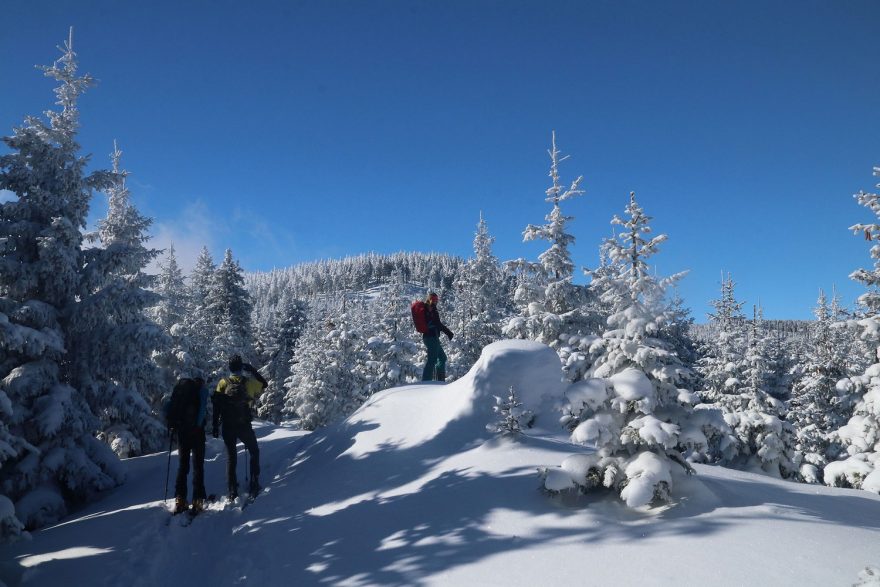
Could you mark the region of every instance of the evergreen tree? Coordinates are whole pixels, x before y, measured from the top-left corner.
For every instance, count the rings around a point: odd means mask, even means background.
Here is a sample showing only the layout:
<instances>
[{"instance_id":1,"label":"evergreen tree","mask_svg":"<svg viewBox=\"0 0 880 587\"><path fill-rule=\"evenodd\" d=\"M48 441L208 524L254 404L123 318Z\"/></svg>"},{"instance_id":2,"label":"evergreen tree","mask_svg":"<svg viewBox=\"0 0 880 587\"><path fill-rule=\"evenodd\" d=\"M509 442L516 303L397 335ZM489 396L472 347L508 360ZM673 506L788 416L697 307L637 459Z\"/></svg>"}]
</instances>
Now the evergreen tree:
<instances>
[{"instance_id":1,"label":"evergreen tree","mask_svg":"<svg viewBox=\"0 0 880 587\"><path fill-rule=\"evenodd\" d=\"M735 298L735 283L729 274L725 278L722 274L721 297L709 303L715 311L709 314L710 322L714 330L714 339L704 344L701 350L702 357L697 361L697 371L702 378L703 388L701 392L704 401L711 403L717 402L724 394L733 392L739 382L737 378L737 366L741 363L745 346L744 316L741 309L744 304Z\"/></svg>"},{"instance_id":2,"label":"evergreen tree","mask_svg":"<svg viewBox=\"0 0 880 587\"><path fill-rule=\"evenodd\" d=\"M0 466L0 491L15 505L15 516L29 529L58 520L73 505L121 482L124 475L115 454L92 434L99 426L82 392L71 385L65 354L71 350L67 332L80 287L82 240L92 190L107 186L108 172L84 173L88 157L80 156L76 136L79 125L78 99L94 79L78 75L71 33L60 58L43 72L60 84L55 91L60 110L47 112L48 122L32 116L3 140L10 152L0 157L0 188L16 194L13 200L0 203ZM6 538L15 532L16 523L7 516L1 530Z\"/></svg>"},{"instance_id":3,"label":"evergreen tree","mask_svg":"<svg viewBox=\"0 0 880 587\"><path fill-rule=\"evenodd\" d=\"M805 360L797 369L799 376L793 385L790 410L790 419L796 431L796 462L800 462L800 479L809 482L822 482L821 474L830 457L836 457L836 451L831 447L830 434L846 423L846 417L841 408L841 399L836 388L837 382L846 376L846 365L845 346L840 343L842 329L832 327L840 318L836 296L830 308L824 292L820 290L817 306L814 311L816 320L811 326L810 344Z\"/></svg>"},{"instance_id":4,"label":"evergreen tree","mask_svg":"<svg viewBox=\"0 0 880 587\"><path fill-rule=\"evenodd\" d=\"M555 131L552 136L552 149L548 151L551 161L550 171L551 185L546 191L545 200L553 205L544 225L528 225L523 233L523 241L544 240L550 244L549 248L539 255L539 263L531 263L521 259L506 264L507 268L516 275L519 282L514 299L520 307L520 315L510 320L503 332L508 337L530 339L545 343L555 349L559 348L563 339L587 333L589 321L582 310L587 300L585 289L572 283L574 265L569 250L576 238L567 231L567 224L575 217L563 215L561 208L561 203L582 194L584 190L578 189L583 177L576 178L567 189L560 181L559 164L569 157L562 157L556 145Z\"/></svg>"},{"instance_id":5,"label":"evergreen tree","mask_svg":"<svg viewBox=\"0 0 880 587\"><path fill-rule=\"evenodd\" d=\"M668 286L682 277L683 273L659 280L649 273L647 261L667 238L664 234L650 238L649 220L631 193L626 220L615 216L612 223L623 228L618 239L607 239L603 246L615 270L593 282L611 311L608 321L609 330L591 345L591 367L585 380L574 386L563 422L571 429L573 442L594 445L598 448L596 455L579 455L587 460L584 477L579 483L585 490L598 485L616 489L631 507L668 499L672 483L670 464L676 463L693 472L684 455L706 453L711 436L721 436L725 431L693 410L699 395L685 387L691 375L669 344L656 337L668 320L669 306L658 302Z\"/></svg>"},{"instance_id":6,"label":"evergreen tree","mask_svg":"<svg viewBox=\"0 0 880 587\"><path fill-rule=\"evenodd\" d=\"M742 468L759 469L775 476L790 477L796 473L796 465L794 461L793 430L786 418L785 404L768 393L768 386L772 373L772 368L761 309L756 306L753 311L753 319L749 326L746 349L741 363L738 367L737 384L733 387L732 392L721 395L716 401L725 412L725 418L738 440L737 455L729 462Z\"/></svg>"},{"instance_id":7,"label":"evergreen tree","mask_svg":"<svg viewBox=\"0 0 880 587\"><path fill-rule=\"evenodd\" d=\"M306 328L301 339L301 345L293 359L290 376L286 382L285 410L287 414L299 416L303 429L313 430L352 413L365 399L367 383L362 375L361 334L351 328L351 320L344 311L332 318L315 316Z\"/></svg>"},{"instance_id":8,"label":"evergreen tree","mask_svg":"<svg viewBox=\"0 0 880 587\"><path fill-rule=\"evenodd\" d=\"M128 173L120 168L121 151L115 146L112 155L113 181L106 190L109 200L107 216L98 223L98 233L89 235L90 240L98 242L99 246L84 250L79 302L74 306L71 320L69 361L73 385L83 391L101 422L100 436L121 456L128 457L161 450L166 430L157 417L161 397L166 388L152 356L155 351L168 346L168 340L147 314L147 309L157 303L158 295L148 290L154 280L143 271L158 254L157 250L144 247L152 221L139 213L132 203L125 181Z\"/></svg>"},{"instance_id":9,"label":"evergreen tree","mask_svg":"<svg viewBox=\"0 0 880 587\"><path fill-rule=\"evenodd\" d=\"M867 286L868 291L859 297L859 303L864 308L865 316L857 322L862 329L860 337L862 343L875 349L874 363L865 369L864 373L841 380L837 385L839 392L858 397L852 416L847 423L834 433L834 438L842 443L849 457L843 462L833 462L825 467L824 476L825 484L860 488L880 494L880 361L880 304L880 246L873 245L869 253L874 260L874 269L858 269L849 276ZM855 197L860 204L870 209L876 216L880 217L880 198L877 194L861 191ZM857 224L851 227L855 234L864 234L867 241L880 238L880 224L875 223ZM874 167L874 176L880 175L880 167Z\"/></svg>"},{"instance_id":10,"label":"evergreen tree","mask_svg":"<svg viewBox=\"0 0 880 587\"><path fill-rule=\"evenodd\" d=\"M373 305L375 312L362 312L363 316L370 316L370 325L364 328L369 328L372 335L366 340L364 369L363 376L368 381L367 394L369 395L388 388L416 381L420 378L421 370L414 360L420 350L414 339L408 300L403 291L402 274L393 273L390 282Z\"/></svg>"},{"instance_id":11,"label":"evergreen tree","mask_svg":"<svg viewBox=\"0 0 880 587\"><path fill-rule=\"evenodd\" d=\"M227 249L222 263L216 270L212 285L208 292L206 311L215 329L212 348L212 353L215 364L223 365L228 357L234 354L239 354L252 362L254 358L251 318L251 304L249 295L243 285L244 281L242 268L232 255L232 251Z\"/></svg>"},{"instance_id":12,"label":"evergreen tree","mask_svg":"<svg viewBox=\"0 0 880 587\"><path fill-rule=\"evenodd\" d=\"M497 259L491 250L495 239L489 233L487 225L481 214L473 243L474 257L468 260L454 283L458 304L455 312L458 324L456 329L457 335L450 343L450 356L454 359L450 362L459 375L465 373L479 358L484 347L502 338L501 321L509 310L509 302L504 287L503 275Z\"/></svg>"},{"instance_id":13,"label":"evergreen tree","mask_svg":"<svg viewBox=\"0 0 880 587\"><path fill-rule=\"evenodd\" d=\"M258 405L258 417L280 424L283 414L285 389L284 383L290 371L290 367L300 338L306 325L307 315L307 308L305 304L289 295L284 295L265 336L265 349L267 361L261 370L269 383L261 396Z\"/></svg>"},{"instance_id":14,"label":"evergreen tree","mask_svg":"<svg viewBox=\"0 0 880 587\"><path fill-rule=\"evenodd\" d=\"M209 377L218 374L224 368L225 360L218 362L214 350L214 337L216 333L214 318L209 311L210 296L214 288L215 276L217 268L207 247L203 247L190 274L188 297L189 303L189 310L185 325L190 338L192 360L195 365L201 367Z\"/></svg>"},{"instance_id":15,"label":"evergreen tree","mask_svg":"<svg viewBox=\"0 0 880 587\"><path fill-rule=\"evenodd\" d=\"M181 270L177 262L173 243L169 248L164 262L159 262L159 272L155 281L155 291L160 297L159 302L152 310L152 314L157 324L165 333L170 343L155 354L156 363L164 370L164 389L171 389L175 381L182 377L194 374L195 365L193 361L187 318L190 306L189 293Z\"/></svg>"}]
</instances>

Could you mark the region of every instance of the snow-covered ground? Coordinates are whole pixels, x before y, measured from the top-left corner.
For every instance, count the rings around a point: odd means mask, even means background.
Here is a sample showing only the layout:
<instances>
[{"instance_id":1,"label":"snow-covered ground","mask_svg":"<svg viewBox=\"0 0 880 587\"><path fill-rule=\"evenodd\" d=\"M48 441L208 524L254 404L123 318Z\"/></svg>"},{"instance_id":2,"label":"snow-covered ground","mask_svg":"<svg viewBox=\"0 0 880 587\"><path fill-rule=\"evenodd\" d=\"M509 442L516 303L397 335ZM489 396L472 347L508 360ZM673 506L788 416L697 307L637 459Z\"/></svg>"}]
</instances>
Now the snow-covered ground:
<instances>
[{"instance_id":1,"label":"snow-covered ground","mask_svg":"<svg viewBox=\"0 0 880 587\"><path fill-rule=\"evenodd\" d=\"M673 504L652 509L630 510L613 494L547 496L539 490L538 466L555 465L583 448L569 444L550 405L560 392L556 354L532 342L494 344L469 375L451 384L410 385L381 392L343 423L310 434L271 425L258 426L266 491L244 511L215 504L188 527L171 518L161 502L168 458L162 454L127 460L128 483L57 525L34 534L33 539L2 548L0 582L10 585L261 585L853 585L868 566L880 567L880 496L865 492L799 484L717 467L697 466L697 476L674 478ZM485 426L494 420L492 395L503 395L515 383L527 407L538 412L537 425L515 439L488 433ZM225 460L221 441L210 439L206 469L208 492L222 490Z\"/></svg>"}]
</instances>

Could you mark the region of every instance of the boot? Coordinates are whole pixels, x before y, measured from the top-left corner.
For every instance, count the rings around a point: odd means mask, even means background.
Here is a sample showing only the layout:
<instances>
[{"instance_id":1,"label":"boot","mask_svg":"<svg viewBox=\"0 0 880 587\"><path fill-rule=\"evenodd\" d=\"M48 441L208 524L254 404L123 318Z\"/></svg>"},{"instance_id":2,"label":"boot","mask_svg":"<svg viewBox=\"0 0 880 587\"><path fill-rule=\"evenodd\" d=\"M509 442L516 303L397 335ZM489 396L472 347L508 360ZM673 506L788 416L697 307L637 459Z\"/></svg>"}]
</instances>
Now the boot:
<instances>
[{"instance_id":1,"label":"boot","mask_svg":"<svg viewBox=\"0 0 880 587\"><path fill-rule=\"evenodd\" d=\"M176 497L175 502L175 506L173 512L174 514L178 514L183 512L187 510L187 504L185 498L181 497Z\"/></svg>"},{"instance_id":2,"label":"boot","mask_svg":"<svg viewBox=\"0 0 880 587\"><path fill-rule=\"evenodd\" d=\"M249 488L249 496L252 498L256 496L260 491L261 487L257 479L252 479Z\"/></svg>"},{"instance_id":3,"label":"boot","mask_svg":"<svg viewBox=\"0 0 880 587\"><path fill-rule=\"evenodd\" d=\"M238 498L238 488L236 487L231 487L227 495L227 500L231 502Z\"/></svg>"},{"instance_id":4,"label":"boot","mask_svg":"<svg viewBox=\"0 0 880 587\"><path fill-rule=\"evenodd\" d=\"M202 512L204 509L204 499L194 499L191 505L192 514L196 514Z\"/></svg>"}]
</instances>

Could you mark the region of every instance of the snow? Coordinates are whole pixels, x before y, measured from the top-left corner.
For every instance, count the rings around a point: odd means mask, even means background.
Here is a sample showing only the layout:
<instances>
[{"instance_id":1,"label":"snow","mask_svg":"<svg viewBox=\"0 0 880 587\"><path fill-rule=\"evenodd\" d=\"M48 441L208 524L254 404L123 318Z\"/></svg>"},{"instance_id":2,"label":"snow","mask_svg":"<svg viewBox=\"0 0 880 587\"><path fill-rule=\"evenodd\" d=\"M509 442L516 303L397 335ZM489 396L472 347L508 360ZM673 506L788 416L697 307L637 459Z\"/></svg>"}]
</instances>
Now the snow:
<instances>
[{"instance_id":1,"label":"snow","mask_svg":"<svg viewBox=\"0 0 880 587\"><path fill-rule=\"evenodd\" d=\"M128 482L60 522L0 551L0 583L13 586L106 585L487 585L548 585L572 582L614 585L847 585L872 579L868 569L880 565L880 496L864 491L800 484L745 472L696 464L696 476L685 476L677 466L670 470L652 451L641 451L626 461L626 476L633 478L623 497L634 505L647 503L659 481L676 487L671 505L630 509L611 491L582 495L572 488L574 478L586 476L601 457L568 442L566 431L550 425L558 419L549 399L564 400L557 356L544 346L507 340L490 347L468 375L452 383L402 386L377 394L348 419L311 433L257 422L265 492L243 512L217 502L185 528L170 517L161 501L168 453L124 460ZM513 384L547 428L528 429L518 436L488 434L495 394L504 396ZM225 459L221 440L208 439L206 470L208 492L219 492L223 486ZM542 472L555 494L542 493L539 469L550 463L563 463ZM590 572L581 576L571 561Z\"/></svg>"},{"instance_id":2,"label":"snow","mask_svg":"<svg viewBox=\"0 0 880 587\"><path fill-rule=\"evenodd\" d=\"M614 375L609 378L615 392L618 396L627 401L637 401L649 397L653 395L653 386L645 373L640 370L633 368L628 368Z\"/></svg>"}]
</instances>

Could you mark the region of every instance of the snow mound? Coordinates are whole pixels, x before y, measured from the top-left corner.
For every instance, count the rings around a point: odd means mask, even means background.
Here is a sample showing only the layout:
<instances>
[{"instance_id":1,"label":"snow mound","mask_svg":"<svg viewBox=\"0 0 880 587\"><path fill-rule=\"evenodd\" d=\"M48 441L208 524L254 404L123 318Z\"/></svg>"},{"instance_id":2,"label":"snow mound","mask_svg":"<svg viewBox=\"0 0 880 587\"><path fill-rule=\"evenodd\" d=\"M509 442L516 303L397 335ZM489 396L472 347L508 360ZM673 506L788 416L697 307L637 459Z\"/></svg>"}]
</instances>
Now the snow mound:
<instances>
[{"instance_id":1,"label":"snow mound","mask_svg":"<svg viewBox=\"0 0 880 587\"><path fill-rule=\"evenodd\" d=\"M523 409L538 414L542 405L549 400L562 398L564 389L560 361L555 351L540 343L518 340L506 340L487 345L480 358L467 375L444 386L434 383L409 385L386 390L375 395L349 418L343 426L361 428L347 454L359 457L393 446L404 449L421 445L453 429L455 434L446 436L455 443L464 443L486 436L486 425L497 420L495 397L507 398L512 385Z\"/></svg>"},{"instance_id":2,"label":"snow mound","mask_svg":"<svg viewBox=\"0 0 880 587\"><path fill-rule=\"evenodd\" d=\"M480 358L464 379L471 381L474 389L474 400L480 408L490 411L493 404L493 396L507 397L511 385L515 390L519 399L523 404L523 408L538 413L541 406L548 399L561 400L565 388L560 360L556 352L546 345L532 341L518 340L504 340L486 346L483 350Z\"/></svg>"}]
</instances>

